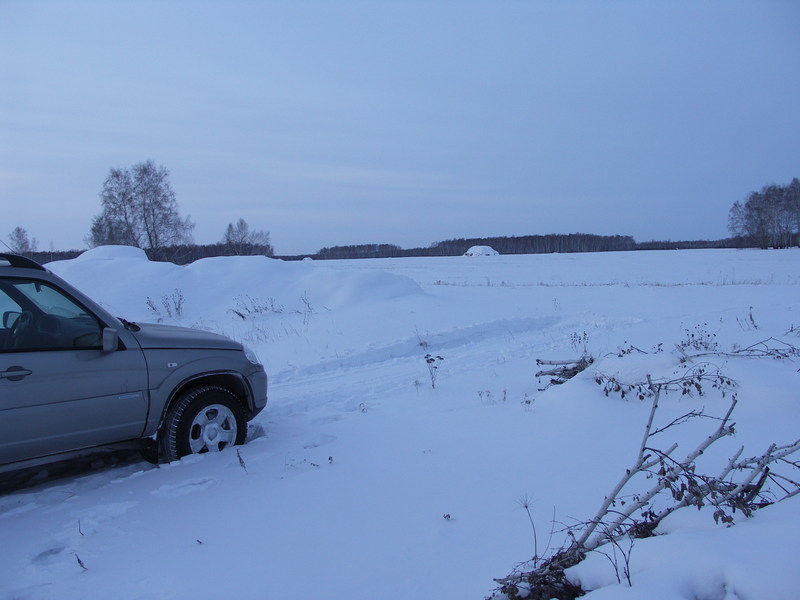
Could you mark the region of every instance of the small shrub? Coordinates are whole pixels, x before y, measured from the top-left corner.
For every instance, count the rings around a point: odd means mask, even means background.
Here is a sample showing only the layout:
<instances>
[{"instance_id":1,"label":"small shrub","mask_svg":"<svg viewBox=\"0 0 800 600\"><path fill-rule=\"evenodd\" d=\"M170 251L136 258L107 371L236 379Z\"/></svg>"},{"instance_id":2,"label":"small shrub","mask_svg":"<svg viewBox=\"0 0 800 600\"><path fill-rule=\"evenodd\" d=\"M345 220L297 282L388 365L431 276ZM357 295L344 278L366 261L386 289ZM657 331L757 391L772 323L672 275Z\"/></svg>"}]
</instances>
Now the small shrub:
<instances>
[{"instance_id":1,"label":"small shrub","mask_svg":"<svg viewBox=\"0 0 800 600\"><path fill-rule=\"evenodd\" d=\"M759 328L754 319L753 314L753 307L751 306L748 313L747 317L741 318L737 316L736 319L740 327L743 331L752 330L758 330Z\"/></svg>"},{"instance_id":2,"label":"small shrub","mask_svg":"<svg viewBox=\"0 0 800 600\"><path fill-rule=\"evenodd\" d=\"M588 335L585 331L580 334L576 333L578 332L573 332L570 336L570 344L574 352L580 352L582 357L588 354L587 348L588 340Z\"/></svg>"},{"instance_id":3,"label":"small shrub","mask_svg":"<svg viewBox=\"0 0 800 600\"><path fill-rule=\"evenodd\" d=\"M704 323L701 325L697 325L692 329L684 329L685 337L679 344L682 349L692 349L698 351L714 351L718 349L718 344L715 340L716 334L707 330L708 324Z\"/></svg>"},{"instance_id":4,"label":"small shrub","mask_svg":"<svg viewBox=\"0 0 800 600\"><path fill-rule=\"evenodd\" d=\"M185 299L181 290L177 288L170 294L166 294L162 297L160 303L164 313L149 296L145 299L148 309L156 318L158 322L162 322L163 318L178 319L182 318Z\"/></svg>"},{"instance_id":5,"label":"small shrub","mask_svg":"<svg viewBox=\"0 0 800 600\"><path fill-rule=\"evenodd\" d=\"M431 385L432 389L436 389L436 382L438 375L438 370L440 361L445 360L440 356L435 356L428 354L424 357L428 368Z\"/></svg>"},{"instance_id":6,"label":"small shrub","mask_svg":"<svg viewBox=\"0 0 800 600\"><path fill-rule=\"evenodd\" d=\"M281 314L285 312L283 306L276 303L275 299L271 297L264 302L258 299L255 299L248 295L243 296L237 296L235 299L235 307L228 311L245 320L249 318L267 313Z\"/></svg>"},{"instance_id":7,"label":"small shrub","mask_svg":"<svg viewBox=\"0 0 800 600\"><path fill-rule=\"evenodd\" d=\"M301 313L303 316L303 322L304 326L308 326L309 323L314 312L314 310L311 305L307 292L304 292L301 298L303 305L303 309Z\"/></svg>"}]
</instances>

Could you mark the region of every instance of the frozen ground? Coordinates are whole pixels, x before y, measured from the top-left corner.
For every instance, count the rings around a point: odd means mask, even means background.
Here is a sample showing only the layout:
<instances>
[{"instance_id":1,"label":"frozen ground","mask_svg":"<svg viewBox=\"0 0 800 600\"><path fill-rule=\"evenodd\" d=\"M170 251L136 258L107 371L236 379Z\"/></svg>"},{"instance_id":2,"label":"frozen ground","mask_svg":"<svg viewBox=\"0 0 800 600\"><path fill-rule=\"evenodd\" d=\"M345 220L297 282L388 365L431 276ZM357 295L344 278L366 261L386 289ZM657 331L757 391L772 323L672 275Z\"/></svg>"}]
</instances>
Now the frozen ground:
<instances>
[{"instance_id":1,"label":"frozen ground","mask_svg":"<svg viewBox=\"0 0 800 600\"><path fill-rule=\"evenodd\" d=\"M157 468L140 461L69 478L53 478L0 496L0 598L60 600L94 598L145 599L482 599L494 590L494 581L534 555L534 534L521 501L529 501L540 555L557 523L589 519L635 456L650 405L639 400L604 394L593 378L603 372L631 382L647 375L670 378L680 367L676 345L696 337L727 352L771 337L800 347L800 251L693 251L364 260L286 263L259 257L206 259L185 267L150 262L132 249L100 248L49 267L122 317L205 327L241 340L257 350L271 376L270 403L251 428L252 440L237 452L190 458ZM709 510L684 509L661 526L661 536L637 541L631 550L631 588L604 556L592 557L572 572L594 599L703 600L794 599L800 586L796 544L800 534L797 496L728 527L715 524ZM697 465L715 473L742 444L747 455L759 454L770 444L798 440L800 363L768 359L711 357L708 361L738 382L737 436L719 441ZM576 358L585 350L597 359L593 366L565 384L540 391L548 381L535 379L536 359ZM729 401L709 389L704 396L667 395L657 418L662 425L694 408L721 416ZM716 425L697 420L664 433L664 447L675 441L687 452ZM564 542L563 533L554 532L550 549ZM427 355L437 368L434 390Z\"/></svg>"}]
</instances>

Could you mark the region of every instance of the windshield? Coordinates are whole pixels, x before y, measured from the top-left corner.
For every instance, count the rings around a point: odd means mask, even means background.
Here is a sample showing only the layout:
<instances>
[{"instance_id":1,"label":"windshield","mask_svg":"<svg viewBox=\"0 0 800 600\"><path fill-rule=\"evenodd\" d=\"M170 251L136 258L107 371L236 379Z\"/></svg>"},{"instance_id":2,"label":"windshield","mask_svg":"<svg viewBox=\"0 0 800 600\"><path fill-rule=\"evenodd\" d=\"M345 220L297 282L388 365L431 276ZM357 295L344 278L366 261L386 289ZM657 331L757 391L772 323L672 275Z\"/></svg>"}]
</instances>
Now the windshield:
<instances>
[{"instance_id":1,"label":"windshield","mask_svg":"<svg viewBox=\"0 0 800 600\"><path fill-rule=\"evenodd\" d=\"M36 281L19 281L17 282L12 282L12 286L22 294L42 312L49 314L53 314L71 318L78 317L89 316L86 310L61 292L56 290L45 283Z\"/></svg>"}]
</instances>

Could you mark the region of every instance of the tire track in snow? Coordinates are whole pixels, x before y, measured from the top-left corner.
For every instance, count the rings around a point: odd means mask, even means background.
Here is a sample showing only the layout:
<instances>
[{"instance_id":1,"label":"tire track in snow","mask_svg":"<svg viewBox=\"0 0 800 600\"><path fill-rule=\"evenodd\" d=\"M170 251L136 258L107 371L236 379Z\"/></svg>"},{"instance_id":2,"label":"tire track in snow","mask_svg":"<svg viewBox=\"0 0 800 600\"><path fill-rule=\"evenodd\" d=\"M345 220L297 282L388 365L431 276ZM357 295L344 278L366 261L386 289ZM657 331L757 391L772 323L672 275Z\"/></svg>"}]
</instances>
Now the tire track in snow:
<instances>
[{"instance_id":1,"label":"tire track in snow","mask_svg":"<svg viewBox=\"0 0 800 600\"><path fill-rule=\"evenodd\" d=\"M344 414L370 410L384 397L403 389L412 390L414 385L429 386L427 368L423 357L427 354L446 355L443 372L452 377L462 370L485 368L505 362L512 355L518 358L539 352L549 343L546 333L561 322L559 317L501 319L426 335L424 347L416 337L342 358L284 371L272 376L270 408L262 418L273 423L299 413L313 413L320 421L338 420Z\"/></svg>"},{"instance_id":2,"label":"tire track in snow","mask_svg":"<svg viewBox=\"0 0 800 600\"><path fill-rule=\"evenodd\" d=\"M271 376L271 382L277 385L326 373L339 373L343 371L384 363L394 360L408 358L416 358L427 353L446 351L465 346L483 343L500 337L525 333L539 332L552 327L561 319L557 317L541 317L537 318L523 318L503 319L455 329L450 331L425 335L424 345L417 338L410 338L394 344L375 348L343 358L325 361L313 365L286 370Z\"/></svg>"}]
</instances>

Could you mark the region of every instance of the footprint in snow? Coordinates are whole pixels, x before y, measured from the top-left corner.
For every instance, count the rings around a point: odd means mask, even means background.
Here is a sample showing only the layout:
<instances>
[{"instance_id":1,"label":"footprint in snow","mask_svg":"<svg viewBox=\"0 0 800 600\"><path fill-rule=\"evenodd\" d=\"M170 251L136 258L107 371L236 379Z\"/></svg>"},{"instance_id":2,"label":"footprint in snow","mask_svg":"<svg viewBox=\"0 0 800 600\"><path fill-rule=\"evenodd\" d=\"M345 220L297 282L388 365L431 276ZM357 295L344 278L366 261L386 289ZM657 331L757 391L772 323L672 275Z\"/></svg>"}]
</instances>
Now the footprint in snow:
<instances>
[{"instance_id":1,"label":"footprint in snow","mask_svg":"<svg viewBox=\"0 0 800 600\"><path fill-rule=\"evenodd\" d=\"M36 565L43 565L48 564L63 553L66 549L66 546L55 546L41 552L31 559L31 562Z\"/></svg>"}]
</instances>

